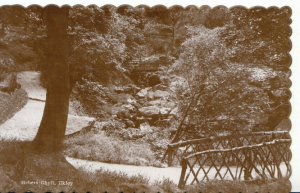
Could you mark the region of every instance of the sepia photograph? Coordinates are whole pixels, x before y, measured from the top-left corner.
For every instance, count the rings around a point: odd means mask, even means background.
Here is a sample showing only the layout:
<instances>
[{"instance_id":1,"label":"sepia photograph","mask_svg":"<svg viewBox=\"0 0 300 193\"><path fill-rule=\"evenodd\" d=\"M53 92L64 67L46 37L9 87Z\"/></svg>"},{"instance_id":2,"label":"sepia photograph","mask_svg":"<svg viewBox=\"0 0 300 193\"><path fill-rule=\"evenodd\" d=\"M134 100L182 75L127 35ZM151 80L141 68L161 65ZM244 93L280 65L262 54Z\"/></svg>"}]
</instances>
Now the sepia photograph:
<instances>
[{"instance_id":1,"label":"sepia photograph","mask_svg":"<svg viewBox=\"0 0 300 193\"><path fill-rule=\"evenodd\" d=\"M0 192L38 192L119 193L195 193L290 193L292 188L290 178L292 174L291 129L291 69L292 59L290 52L292 48L291 37L292 9L288 6L256 6L249 8L241 6L228 7L224 6L193 5L185 6L174 5L169 7L162 5L149 6L111 5L53 5L42 6L34 4L28 6L14 5L1 5L0 10Z\"/></svg>"}]
</instances>

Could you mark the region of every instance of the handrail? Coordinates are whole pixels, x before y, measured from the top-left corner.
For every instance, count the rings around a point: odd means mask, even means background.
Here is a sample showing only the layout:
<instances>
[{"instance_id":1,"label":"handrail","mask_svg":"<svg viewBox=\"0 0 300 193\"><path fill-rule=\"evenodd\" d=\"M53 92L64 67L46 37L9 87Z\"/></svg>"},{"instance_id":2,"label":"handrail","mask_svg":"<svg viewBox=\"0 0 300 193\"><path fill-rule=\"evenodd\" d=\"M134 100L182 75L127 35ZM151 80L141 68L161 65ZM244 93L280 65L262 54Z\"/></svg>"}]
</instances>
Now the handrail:
<instances>
[{"instance_id":1,"label":"handrail","mask_svg":"<svg viewBox=\"0 0 300 193\"><path fill-rule=\"evenodd\" d=\"M229 149L219 149L207 150L191 154L183 158L184 159L189 159L195 156L197 156L203 154L209 153L222 152L234 151L236 150L249 149L263 146L270 145L274 144L279 143L291 142L291 139L275 139L275 140L268 142L266 142L258 144L248 146L244 146L236 147Z\"/></svg>"},{"instance_id":2,"label":"handrail","mask_svg":"<svg viewBox=\"0 0 300 193\"><path fill-rule=\"evenodd\" d=\"M195 144L201 142L207 142L216 140L221 139L229 139L233 137L232 135L229 135L225 136L216 136L205 138L201 138L189 140L176 142L177 143L168 144L168 146L172 148L184 146L188 144ZM286 131L264 131L260 132L256 132L240 134L235 134L234 137L252 136L255 135L270 135L283 134L287 134L290 132Z\"/></svg>"}]
</instances>

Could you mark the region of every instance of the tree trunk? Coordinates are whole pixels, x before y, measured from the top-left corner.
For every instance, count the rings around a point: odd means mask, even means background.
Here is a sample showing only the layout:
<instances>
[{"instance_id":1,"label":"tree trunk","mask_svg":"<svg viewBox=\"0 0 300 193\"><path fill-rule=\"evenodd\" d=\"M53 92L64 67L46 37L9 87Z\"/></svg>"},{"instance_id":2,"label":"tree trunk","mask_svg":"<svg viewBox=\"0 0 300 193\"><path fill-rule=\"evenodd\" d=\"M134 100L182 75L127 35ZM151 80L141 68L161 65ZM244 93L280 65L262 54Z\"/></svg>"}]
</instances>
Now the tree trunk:
<instances>
[{"instance_id":1,"label":"tree trunk","mask_svg":"<svg viewBox=\"0 0 300 193\"><path fill-rule=\"evenodd\" d=\"M68 14L68 7L63 7L61 8L51 5L44 8L47 30L47 48L46 52L47 56L47 68L45 72L47 77L47 89L46 102L42 119L38 132L33 143L36 150L44 152L51 152L60 150L65 134L68 114L70 90L69 73L69 66L67 62L68 48L67 28Z\"/></svg>"}]
</instances>

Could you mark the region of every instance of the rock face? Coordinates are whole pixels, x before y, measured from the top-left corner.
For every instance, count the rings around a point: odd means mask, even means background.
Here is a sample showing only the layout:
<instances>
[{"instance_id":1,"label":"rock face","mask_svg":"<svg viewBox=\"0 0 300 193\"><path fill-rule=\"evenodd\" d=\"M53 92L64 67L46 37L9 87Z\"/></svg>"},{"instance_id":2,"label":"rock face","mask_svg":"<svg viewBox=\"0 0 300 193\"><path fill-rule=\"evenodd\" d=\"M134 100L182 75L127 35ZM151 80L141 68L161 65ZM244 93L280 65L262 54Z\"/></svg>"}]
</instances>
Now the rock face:
<instances>
[{"instance_id":1,"label":"rock face","mask_svg":"<svg viewBox=\"0 0 300 193\"><path fill-rule=\"evenodd\" d=\"M146 122L147 123L144 123L140 124L140 130L143 134L152 133L153 131L153 130L150 125Z\"/></svg>"},{"instance_id":2,"label":"rock face","mask_svg":"<svg viewBox=\"0 0 300 193\"><path fill-rule=\"evenodd\" d=\"M166 98L170 95L169 92L160 90L156 90L153 95L154 95L155 98Z\"/></svg>"},{"instance_id":3,"label":"rock face","mask_svg":"<svg viewBox=\"0 0 300 193\"><path fill-rule=\"evenodd\" d=\"M170 88L168 82L160 83L153 86L141 88L136 86L128 85L107 87L102 85L96 85L93 81L86 86L92 90L85 92L91 93L92 97L96 92L98 96L91 99L101 106L101 111L105 112L107 116L103 121L108 119L107 117L110 117L111 121L122 124L117 126L107 124L100 127L107 133L117 130L127 130L129 138L140 138L146 133L151 132L151 127L166 128L173 122L171 120L177 115L176 106L177 108L176 99L173 92ZM99 116L97 122L102 120ZM93 111L99 110L97 109Z\"/></svg>"},{"instance_id":4,"label":"rock face","mask_svg":"<svg viewBox=\"0 0 300 193\"><path fill-rule=\"evenodd\" d=\"M160 114L162 115L166 115L170 113L171 109L172 108L162 107L160 109Z\"/></svg>"},{"instance_id":5,"label":"rock face","mask_svg":"<svg viewBox=\"0 0 300 193\"><path fill-rule=\"evenodd\" d=\"M136 107L136 116L134 120L136 126L140 126L145 123L149 124L151 128L151 126L160 127L162 128L169 127L172 119L177 116L178 112L176 109L177 108L175 96L174 98L173 93L167 86L163 84L159 84L152 87L148 87L140 90L135 96L136 102L134 106Z\"/></svg>"},{"instance_id":6,"label":"rock face","mask_svg":"<svg viewBox=\"0 0 300 193\"><path fill-rule=\"evenodd\" d=\"M174 76L171 78L170 87L169 86L170 90L175 91L179 89L183 89L188 88L188 84L187 80L181 77L177 76Z\"/></svg>"},{"instance_id":7,"label":"rock face","mask_svg":"<svg viewBox=\"0 0 300 193\"><path fill-rule=\"evenodd\" d=\"M165 98L169 97L170 93L168 91L158 90L154 90L150 87L146 87L148 88L145 88L141 90L137 93L137 96L143 98L156 99L161 98Z\"/></svg>"},{"instance_id":8,"label":"rock face","mask_svg":"<svg viewBox=\"0 0 300 193\"><path fill-rule=\"evenodd\" d=\"M138 97L147 97L148 91L152 88L150 87L146 87L148 88L141 89L137 94Z\"/></svg>"},{"instance_id":9,"label":"rock face","mask_svg":"<svg viewBox=\"0 0 300 193\"><path fill-rule=\"evenodd\" d=\"M130 97L120 105L114 106L112 110L112 115L116 117L121 122L125 123L126 127L131 128L137 128L146 123L151 125L149 126L162 126L159 121L169 120L176 115L177 110L174 110L177 106L175 102L174 103L175 98L173 97L172 92L169 87L164 84L158 84L152 87L148 87L141 89L135 93L131 93Z\"/></svg>"},{"instance_id":10,"label":"rock face","mask_svg":"<svg viewBox=\"0 0 300 193\"><path fill-rule=\"evenodd\" d=\"M142 115L147 117L156 116L160 114L160 108L157 106L147 106L145 107L139 108L139 111Z\"/></svg>"}]
</instances>

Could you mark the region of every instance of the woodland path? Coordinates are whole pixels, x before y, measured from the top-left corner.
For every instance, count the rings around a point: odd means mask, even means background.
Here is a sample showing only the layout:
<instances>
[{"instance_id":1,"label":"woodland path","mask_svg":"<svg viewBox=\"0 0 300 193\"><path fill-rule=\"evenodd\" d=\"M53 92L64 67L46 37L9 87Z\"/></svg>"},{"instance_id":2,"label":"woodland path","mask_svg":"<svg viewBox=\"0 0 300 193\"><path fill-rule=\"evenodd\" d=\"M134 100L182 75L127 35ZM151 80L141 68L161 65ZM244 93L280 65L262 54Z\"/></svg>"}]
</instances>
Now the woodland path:
<instances>
[{"instance_id":1,"label":"woodland path","mask_svg":"<svg viewBox=\"0 0 300 193\"><path fill-rule=\"evenodd\" d=\"M27 104L10 119L1 125L0 126L0 140L12 140L29 141L33 140L37 132L43 114L46 97L46 90L41 86L40 81L40 73L33 71L27 71L17 74L17 81L26 92L28 96L28 100ZM84 127L88 125L90 121L94 120L93 118L81 116L68 115L68 122L66 134L67 135L74 133L80 130Z\"/></svg>"}]
</instances>

